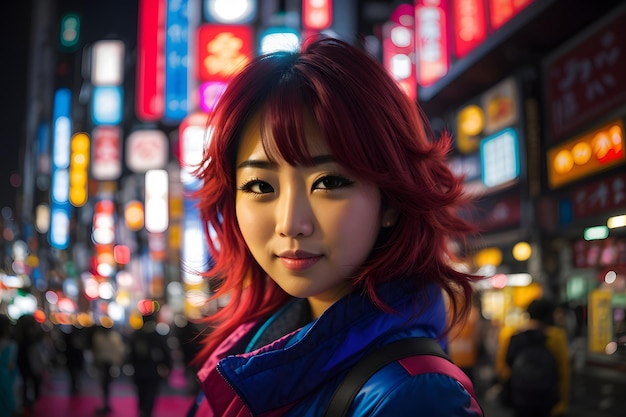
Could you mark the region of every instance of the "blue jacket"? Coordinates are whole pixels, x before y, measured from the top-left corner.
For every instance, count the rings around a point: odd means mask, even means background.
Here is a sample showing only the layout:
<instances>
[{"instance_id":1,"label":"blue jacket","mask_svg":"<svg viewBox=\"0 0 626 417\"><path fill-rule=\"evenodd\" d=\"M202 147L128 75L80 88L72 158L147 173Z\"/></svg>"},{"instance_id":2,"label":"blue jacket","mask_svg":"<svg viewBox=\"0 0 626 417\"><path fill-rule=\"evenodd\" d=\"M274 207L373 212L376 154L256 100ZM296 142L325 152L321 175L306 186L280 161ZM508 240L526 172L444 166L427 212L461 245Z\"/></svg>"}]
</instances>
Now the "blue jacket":
<instances>
[{"instance_id":1,"label":"blue jacket","mask_svg":"<svg viewBox=\"0 0 626 417\"><path fill-rule=\"evenodd\" d=\"M250 332L254 324L244 325L230 336L208 361L198 374L208 403L202 406L197 416L288 416L309 417L322 415L335 389L348 370L363 356L379 347L399 339L411 337L437 337L445 327L446 315L441 291L433 287L417 297L396 283L381 286L377 294L398 313L384 312L372 304L368 297L352 293L331 306L322 316L288 335L266 346L248 353L223 357L235 343ZM482 416L481 411L467 390L455 379L439 373L417 373L398 360L380 370L364 385L350 409L350 416ZM276 315L289 314L289 305ZM445 350L445 339L439 342Z\"/></svg>"}]
</instances>

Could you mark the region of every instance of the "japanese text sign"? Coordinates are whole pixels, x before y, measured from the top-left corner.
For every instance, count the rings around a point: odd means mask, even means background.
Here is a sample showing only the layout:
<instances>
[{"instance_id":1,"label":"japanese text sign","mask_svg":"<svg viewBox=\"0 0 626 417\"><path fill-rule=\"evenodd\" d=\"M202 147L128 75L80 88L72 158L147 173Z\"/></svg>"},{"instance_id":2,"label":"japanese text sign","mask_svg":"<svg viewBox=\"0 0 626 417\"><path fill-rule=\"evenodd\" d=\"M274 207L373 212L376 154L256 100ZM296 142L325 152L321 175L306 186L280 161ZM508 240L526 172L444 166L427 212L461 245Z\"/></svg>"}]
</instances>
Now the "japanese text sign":
<instances>
[{"instance_id":1,"label":"japanese text sign","mask_svg":"<svg viewBox=\"0 0 626 417\"><path fill-rule=\"evenodd\" d=\"M417 95L415 55L415 33L413 12L413 8L409 5L404 4L397 7L390 20L383 25L383 63L385 67L405 93L414 101Z\"/></svg>"},{"instance_id":2,"label":"japanese text sign","mask_svg":"<svg viewBox=\"0 0 626 417\"><path fill-rule=\"evenodd\" d=\"M584 186L578 187L572 191L573 209L574 219L580 219L585 218L600 213L606 213L626 207L626 174L619 174L593 182Z\"/></svg>"},{"instance_id":3,"label":"japanese text sign","mask_svg":"<svg viewBox=\"0 0 626 417\"><path fill-rule=\"evenodd\" d=\"M165 77L165 102L164 113L165 119L175 122L181 122L187 114L189 105L188 100L188 64L189 60L188 53L189 44L188 43L189 29L188 6L188 0L180 0L176 1L169 1L167 5L165 51L166 56Z\"/></svg>"},{"instance_id":4,"label":"japanese text sign","mask_svg":"<svg viewBox=\"0 0 626 417\"><path fill-rule=\"evenodd\" d=\"M550 127L553 140L560 139L585 123L626 101L626 11L612 20L583 40L547 62L545 69L546 86Z\"/></svg>"},{"instance_id":5,"label":"japanese text sign","mask_svg":"<svg viewBox=\"0 0 626 417\"><path fill-rule=\"evenodd\" d=\"M251 59L253 52L252 31L250 27L245 25L233 25L205 24L200 27L198 33L197 75L200 81L226 81L240 70Z\"/></svg>"},{"instance_id":6,"label":"japanese text sign","mask_svg":"<svg viewBox=\"0 0 626 417\"><path fill-rule=\"evenodd\" d=\"M417 0L415 3L415 20L417 63L418 72L417 75L417 80L420 85L425 87L431 85L447 74L449 69L449 59L447 33L447 3L440 0Z\"/></svg>"}]
</instances>

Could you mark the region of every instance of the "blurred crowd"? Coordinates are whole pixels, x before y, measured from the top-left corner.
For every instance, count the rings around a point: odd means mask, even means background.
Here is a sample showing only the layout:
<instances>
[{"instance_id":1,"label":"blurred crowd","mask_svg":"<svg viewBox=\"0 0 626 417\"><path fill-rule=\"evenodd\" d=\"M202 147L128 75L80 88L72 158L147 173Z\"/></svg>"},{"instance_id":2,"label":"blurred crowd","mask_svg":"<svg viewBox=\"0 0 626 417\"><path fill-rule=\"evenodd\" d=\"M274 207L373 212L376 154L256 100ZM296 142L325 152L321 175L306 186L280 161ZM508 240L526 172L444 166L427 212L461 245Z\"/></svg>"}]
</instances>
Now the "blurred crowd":
<instances>
[{"instance_id":1,"label":"blurred crowd","mask_svg":"<svg viewBox=\"0 0 626 417\"><path fill-rule=\"evenodd\" d=\"M118 377L124 376L133 382L137 399L139 417L152 417L155 402L163 386L171 383L170 378L174 368L184 370L184 390L193 395L198 389L195 375L196 369L191 361L199 348L198 335L200 331L196 325L180 317L173 326L158 321L158 313L143 316L143 325L137 329L103 325L80 327L69 325L48 326L40 323L31 315L24 315L15 321L0 313L0 416L6 417L28 415L43 393L43 388L53 372L66 371L69 381L67 395L80 395L86 378L97 381L101 404L94 412L98 415L108 415L112 412L111 401L111 386Z\"/></svg>"},{"instance_id":2,"label":"blurred crowd","mask_svg":"<svg viewBox=\"0 0 626 417\"><path fill-rule=\"evenodd\" d=\"M44 326L31 315L23 315L15 322L0 313L0 416L17 416L27 412L39 399L45 382L51 372L62 370L69 376L68 395L79 395L85 378L97 381L101 397L101 405L95 412L100 415L111 414L111 384L123 374L134 382L140 417L151 417L156 399L162 386L167 383L174 366L184 370L186 389L191 396L198 391L195 366L192 361L200 347L199 336L201 332L199 326L186 320L175 320L176 324L159 323L157 314L143 315L143 326L137 329L108 326L77 327L70 325ZM505 401L501 397L511 370L505 360L510 338L529 323L532 317L516 329L485 320L481 313L480 304L477 299L468 320L457 325L449 334L449 354L453 361L472 379L479 397L486 401ZM548 322L562 333L566 346L557 356L565 357L567 381L560 382L569 390L570 366L575 369L581 325L573 309L555 305ZM552 415L565 415L569 401L567 395L560 406L560 412Z\"/></svg>"}]
</instances>

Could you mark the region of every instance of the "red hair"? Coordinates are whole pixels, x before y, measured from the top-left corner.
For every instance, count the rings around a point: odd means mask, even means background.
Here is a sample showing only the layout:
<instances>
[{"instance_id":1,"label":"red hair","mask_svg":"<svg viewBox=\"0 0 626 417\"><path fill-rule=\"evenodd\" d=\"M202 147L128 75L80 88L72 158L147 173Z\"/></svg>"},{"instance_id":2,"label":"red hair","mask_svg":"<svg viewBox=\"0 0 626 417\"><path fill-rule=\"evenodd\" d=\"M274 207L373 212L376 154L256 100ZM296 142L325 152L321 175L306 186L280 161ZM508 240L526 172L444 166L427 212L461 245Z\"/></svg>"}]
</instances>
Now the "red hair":
<instances>
[{"instance_id":1,"label":"red hair","mask_svg":"<svg viewBox=\"0 0 626 417\"><path fill-rule=\"evenodd\" d=\"M230 294L231 300L225 308L206 320L216 327L208 336L199 361L203 359L229 334L243 322L263 317L276 310L290 297L267 276L251 255L239 230L235 214L235 157L242 130L253 114L260 113L262 141L270 159L280 157L291 164L311 164L304 133L304 112L310 112L320 128L336 161L350 169L356 176L375 183L381 191L384 206L399 210L398 222L389 230L384 229L371 255L353 279L353 287L361 289L381 308L387 308L376 295L376 287L383 282L396 279L413 280L417 293L427 285L435 283L451 296L454 315L466 316L470 305L459 301L458 294L471 301L473 277L452 269L448 241L475 231L473 227L457 215L457 210L465 201L462 191L462 179L453 175L446 162L452 139L447 135L435 140L425 117L375 59L357 47L336 39L321 37L305 42L298 53L278 52L256 58L231 80L209 121L212 131L210 144L205 154L200 175L205 184L197 194L201 216L207 228L215 229L215 241L208 239L214 264L207 276L221 283L216 295Z\"/></svg>"}]
</instances>

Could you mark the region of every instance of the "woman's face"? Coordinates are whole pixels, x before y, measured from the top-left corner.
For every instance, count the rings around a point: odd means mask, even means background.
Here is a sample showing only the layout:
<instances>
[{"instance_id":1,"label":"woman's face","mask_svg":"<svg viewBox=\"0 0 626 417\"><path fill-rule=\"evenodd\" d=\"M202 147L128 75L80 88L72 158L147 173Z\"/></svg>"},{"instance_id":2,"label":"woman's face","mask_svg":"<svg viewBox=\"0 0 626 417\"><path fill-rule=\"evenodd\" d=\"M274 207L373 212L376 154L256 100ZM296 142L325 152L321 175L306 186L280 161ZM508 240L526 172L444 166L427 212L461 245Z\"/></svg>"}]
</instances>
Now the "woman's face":
<instances>
[{"instance_id":1,"label":"woman's face","mask_svg":"<svg viewBox=\"0 0 626 417\"><path fill-rule=\"evenodd\" d=\"M307 119L306 138L309 150L315 161L313 166L293 166L279 160L276 164L270 162L261 143L259 119L255 117L246 126L238 150L236 164L236 212L239 228L251 253L262 268L279 286L292 296L309 299L313 312L316 317L350 290L350 279L355 271L367 258L373 247L385 216L381 212L381 194L374 184L356 177L349 171L335 162L318 127L311 119Z\"/></svg>"}]
</instances>

